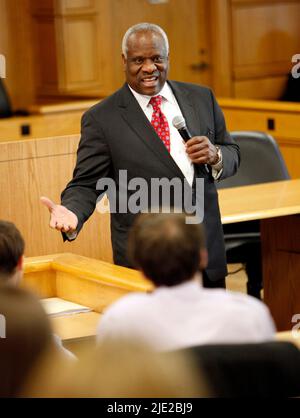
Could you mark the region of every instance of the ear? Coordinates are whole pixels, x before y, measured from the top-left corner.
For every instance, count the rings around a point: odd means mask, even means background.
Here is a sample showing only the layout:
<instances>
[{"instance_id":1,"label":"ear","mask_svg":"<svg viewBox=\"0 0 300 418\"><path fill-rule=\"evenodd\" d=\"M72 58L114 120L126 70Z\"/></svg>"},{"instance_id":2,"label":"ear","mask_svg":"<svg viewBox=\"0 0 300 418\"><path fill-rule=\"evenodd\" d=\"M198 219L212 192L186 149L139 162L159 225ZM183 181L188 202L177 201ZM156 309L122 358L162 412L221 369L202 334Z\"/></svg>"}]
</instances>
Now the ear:
<instances>
[{"instance_id":1,"label":"ear","mask_svg":"<svg viewBox=\"0 0 300 418\"><path fill-rule=\"evenodd\" d=\"M208 261L208 253L206 249L204 248L200 250L200 266L199 266L201 271L205 269L207 267Z\"/></svg>"},{"instance_id":2,"label":"ear","mask_svg":"<svg viewBox=\"0 0 300 418\"><path fill-rule=\"evenodd\" d=\"M122 55L123 69L125 71L126 71L127 61L127 59L123 53Z\"/></svg>"}]
</instances>

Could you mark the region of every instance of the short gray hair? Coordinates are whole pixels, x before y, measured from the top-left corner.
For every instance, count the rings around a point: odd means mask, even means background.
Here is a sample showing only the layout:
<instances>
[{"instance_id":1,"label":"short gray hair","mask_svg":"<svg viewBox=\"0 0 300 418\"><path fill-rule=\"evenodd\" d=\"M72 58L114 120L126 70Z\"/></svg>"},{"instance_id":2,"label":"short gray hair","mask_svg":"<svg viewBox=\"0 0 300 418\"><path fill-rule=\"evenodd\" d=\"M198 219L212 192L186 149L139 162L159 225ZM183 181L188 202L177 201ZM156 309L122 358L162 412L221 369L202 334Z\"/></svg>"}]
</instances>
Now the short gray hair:
<instances>
[{"instance_id":1,"label":"short gray hair","mask_svg":"<svg viewBox=\"0 0 300 418\"><path fill-rule=\"evenodd\" d=\"M168 38L164 30L159 26L155 24L149 23L139 23L129 28L126 32L123 38L122 43L122 52L126 59L127 58L128 46L128 40L131 35L136 33L138 32L149 31L157 33L161 35L162 36L166 46L167 54L169 54L169 43Z\"/></svg>"}]
</instances>

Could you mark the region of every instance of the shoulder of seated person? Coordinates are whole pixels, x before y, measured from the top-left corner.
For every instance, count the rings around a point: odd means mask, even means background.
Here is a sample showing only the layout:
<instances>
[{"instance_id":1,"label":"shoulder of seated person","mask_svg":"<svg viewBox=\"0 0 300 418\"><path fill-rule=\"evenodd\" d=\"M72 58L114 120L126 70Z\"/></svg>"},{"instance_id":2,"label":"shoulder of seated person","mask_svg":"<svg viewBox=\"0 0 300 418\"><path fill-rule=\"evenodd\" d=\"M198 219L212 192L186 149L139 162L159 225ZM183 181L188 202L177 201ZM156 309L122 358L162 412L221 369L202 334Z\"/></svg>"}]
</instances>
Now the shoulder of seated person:
<instances>
[{"instance_id":1,"label":"shoulder of seated person","mask_svg":"<svg viewBox=\"0 0 300 418\"><path fill-rule=\"evenodd\" d=\"M139 306L139 305L144 303L148 298L149 294L145 292L134 292L127 294L122 297L111 304L105 311L106 312L115 311L129 306L130 304L130 307Z\"/></svg>"}]
</instances>

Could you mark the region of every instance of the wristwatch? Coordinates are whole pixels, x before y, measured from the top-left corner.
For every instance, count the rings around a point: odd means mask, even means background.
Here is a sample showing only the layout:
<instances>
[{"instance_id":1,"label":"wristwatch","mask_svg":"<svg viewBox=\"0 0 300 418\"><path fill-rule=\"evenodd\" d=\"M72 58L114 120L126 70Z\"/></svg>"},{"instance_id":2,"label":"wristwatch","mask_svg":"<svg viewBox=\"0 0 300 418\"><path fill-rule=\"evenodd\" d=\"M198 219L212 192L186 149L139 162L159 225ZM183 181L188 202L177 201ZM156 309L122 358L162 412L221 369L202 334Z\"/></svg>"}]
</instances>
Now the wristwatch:
<instances>
[{"instance_id":1,"label":"wristwatch","mask_svg":"<svg viewBox=\"0 0 300 418\"><path fill-rule=\"evenodd\" d=\"M215 165L219 163L221 159L221 150L219 146L215 146L215 147L217 151L217 160L211 165Z\"/></svg>"}]
</instances>

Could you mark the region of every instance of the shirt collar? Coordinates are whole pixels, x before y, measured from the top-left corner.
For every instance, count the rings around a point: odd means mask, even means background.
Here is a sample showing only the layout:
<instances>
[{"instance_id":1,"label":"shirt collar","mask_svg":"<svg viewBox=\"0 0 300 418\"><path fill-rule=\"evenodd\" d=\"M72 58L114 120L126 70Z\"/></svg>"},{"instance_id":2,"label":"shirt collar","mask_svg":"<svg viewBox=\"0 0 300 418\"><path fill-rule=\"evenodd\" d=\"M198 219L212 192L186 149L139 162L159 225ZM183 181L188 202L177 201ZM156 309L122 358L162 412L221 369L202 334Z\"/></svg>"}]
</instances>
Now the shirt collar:
<instances>
[{"instance_id":1,"label":"shirt collar","mask_svg":"<svg viewBox=\"0 0 300 418\"><path fill-rule=\"evenodd\" d=\"M172 91L168 83L166 82L160 92L155 95L155 96L160 95L162 96L164 100L176 105L176 101ZM152 96L144 95L141 94L132 89L130 85L128 85L129 88L143 110L144 112L147 107Z\"/></svg>"},{"instance_id":2,"label":"shirt collar","mask_svg":"<svg viewBox=\"0 0 300 418\"><path fill-rule=\"evenodd\" d=\"M198 271L191 279L180 284L179 284L172 286L166 287L168 286L161 286L154 288L153 292L158 293L168 291L166 292L174 294L178 293L181 294L186 292L189 293L192 291L198 291L202 289L203 287L202 280L202 274Z\"/></svg>"}]
</instances>

